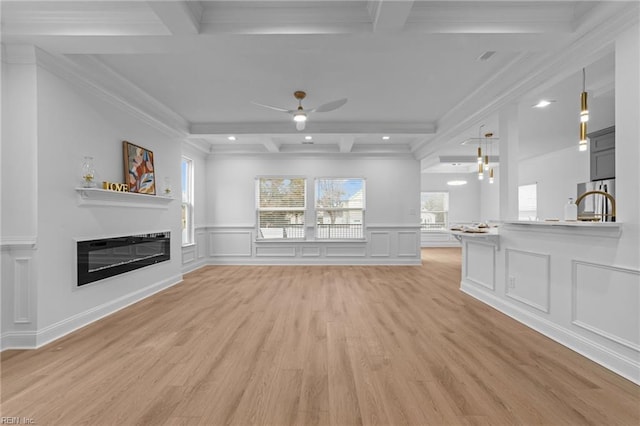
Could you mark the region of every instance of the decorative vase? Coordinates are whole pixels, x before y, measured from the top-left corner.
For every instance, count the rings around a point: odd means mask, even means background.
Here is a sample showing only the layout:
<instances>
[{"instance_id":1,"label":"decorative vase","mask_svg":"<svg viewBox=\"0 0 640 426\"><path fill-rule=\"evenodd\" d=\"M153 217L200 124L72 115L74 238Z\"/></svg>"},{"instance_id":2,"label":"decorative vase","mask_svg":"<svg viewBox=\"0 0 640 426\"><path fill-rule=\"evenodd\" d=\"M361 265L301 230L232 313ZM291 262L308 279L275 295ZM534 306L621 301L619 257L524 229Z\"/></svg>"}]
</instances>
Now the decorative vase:
<instances>
[{"instance_id":1,"label":"decorative vase","mask_svg":"<svg viewBox=\"0 0 640 426\"><path fill-rule=\"evenodd\" d=\"M169 177L165 177L164 180L164 186L163 195L167 197L171 197L172 195L172 189L171 180Z\"/></svg>"},{"instance_id":2,"label":"decorative vase","mask_svg":"<svg viewBox=\"0 0 640 426\"><path fill-rule=\"evenodd\" d=\"M94 161L93 157L89 156L85 156L82 163L81 172L83 187L88 188L92 188L96 186L95 179L95 172Z\"/></svg>"}]
</instances>

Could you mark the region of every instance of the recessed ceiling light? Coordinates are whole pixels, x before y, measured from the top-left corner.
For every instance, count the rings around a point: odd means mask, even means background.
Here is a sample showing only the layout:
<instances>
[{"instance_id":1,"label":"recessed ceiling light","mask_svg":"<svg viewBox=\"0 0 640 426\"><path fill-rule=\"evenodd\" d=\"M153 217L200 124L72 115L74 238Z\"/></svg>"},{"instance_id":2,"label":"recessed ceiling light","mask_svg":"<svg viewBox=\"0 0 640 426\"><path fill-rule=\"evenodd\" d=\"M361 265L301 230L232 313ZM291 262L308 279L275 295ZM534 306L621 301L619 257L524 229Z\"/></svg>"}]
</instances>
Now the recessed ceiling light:
<instances>
[{"instance_id":1,"label":"recessed ceiling light","mask_svg":"<svg viewBox=\"0 0 640 426\"><path fill-rule=\"evenodd\" d=\"M306 137L305 135L305 140L312 140L312 136L308 135Z\"/></svg>"},{"instance_id":2,"label":"recessed ceiling light","mask_svg":"<svg viewBox=\"0 0 640 426\"><path fill-rule=\"evenodd\" d=\"M467 181L463 180L453 180L447 182L447 185L454 186L459 186L467 184Z\"/></svg>"},{"instance_id":3,"label":"recessed ceiling light","mask_svg":"<svg viewBox=\"0 0 640 426\"><path fill-rule=\"evenodd\" d=\"M389 140L390 138L390 136L384 135L386 136L382 136L382 140Z\"/></svg>"},{"instance_id":4,"label":"recessed ceiling light","mask_svg":"<svg viewBox=\"0 0 640 426\"><path fill-rule=\"evenodd\" d=\"M548 106L552 103L556 101L552 100L546 100L542 99L544 100L540 100L537 104L532 106L534 108L544 108Z\"/></svg>"},{"instance_id":5,"label":"recessed ceiling light","mask_svg":"<svg viewBox=\"0 0 640 426\"><path fill-rule=\"evenodd\" d=\"M232 141L236 141L236 137L231 135L232 136L228 136L228 140Z\"/></svg>"}]
</instances>

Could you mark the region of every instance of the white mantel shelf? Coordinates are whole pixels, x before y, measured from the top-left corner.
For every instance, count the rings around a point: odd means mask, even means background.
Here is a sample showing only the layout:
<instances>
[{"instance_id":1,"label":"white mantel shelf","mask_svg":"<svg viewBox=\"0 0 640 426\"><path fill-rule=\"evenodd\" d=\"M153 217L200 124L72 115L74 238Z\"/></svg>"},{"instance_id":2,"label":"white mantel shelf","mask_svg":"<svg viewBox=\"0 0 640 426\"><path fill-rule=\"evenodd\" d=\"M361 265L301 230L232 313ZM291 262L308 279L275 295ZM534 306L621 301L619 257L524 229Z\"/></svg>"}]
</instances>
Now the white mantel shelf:
<instances>
[{"instance_id":1,"label":"white mantel shelf","mask_svg":"<svg viewBox=\"0 0 640 426\"><path fill-rule=\"evenodd\" d=\"M113 191L96 188L84 188L80 187L75 189L78 195L78 205L83 206L129 207L134 208L168 209L169 204L174 198L156 195L151 195L125 192Z\"/></svg>"},{"instance_id":2,"label":"white mantel shelf","mask_svg":"<svg viewBox=\"0 0 640 426\"><path fill-rule=\"evenodd\" d=\"M579 236L595 236L602 237L619 238L621 234L622 224L618 222L595 222L573 221L505 221L502 226L507 230L527 231L536 232L545 232L557 234L569 234Z\"/></svg>"}]
</instances>

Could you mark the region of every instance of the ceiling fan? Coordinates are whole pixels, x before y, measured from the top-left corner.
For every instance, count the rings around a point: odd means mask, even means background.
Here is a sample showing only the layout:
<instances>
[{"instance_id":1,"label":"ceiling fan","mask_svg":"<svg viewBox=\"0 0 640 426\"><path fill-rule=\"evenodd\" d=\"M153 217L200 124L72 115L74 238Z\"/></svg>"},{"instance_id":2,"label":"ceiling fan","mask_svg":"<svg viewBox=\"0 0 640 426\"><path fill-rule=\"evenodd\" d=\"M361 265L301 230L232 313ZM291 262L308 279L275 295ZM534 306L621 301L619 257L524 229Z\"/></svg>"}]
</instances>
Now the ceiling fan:
<instances>
[{"instance_id":1,"label":"ceiling fan","mask_svg":"<svg viewBox=\"0 0 640 426\"><path fill-rule=\"evenodd\" d=\"M298 105L297 109L291 110L284 108L259 103L251 101L253 104L278 111L287 113L293 115L293 119L296 123L296 129L299 131L304 130L306 121L308 117L308 114L315 112L327 112L332 111L342 106L347 102L347 98L340 99L335 101L329 102L312 109L304 109L301 104L306 95L305 91L295 91L294 96L298 101Z\"/></svg>"}]
</instances>

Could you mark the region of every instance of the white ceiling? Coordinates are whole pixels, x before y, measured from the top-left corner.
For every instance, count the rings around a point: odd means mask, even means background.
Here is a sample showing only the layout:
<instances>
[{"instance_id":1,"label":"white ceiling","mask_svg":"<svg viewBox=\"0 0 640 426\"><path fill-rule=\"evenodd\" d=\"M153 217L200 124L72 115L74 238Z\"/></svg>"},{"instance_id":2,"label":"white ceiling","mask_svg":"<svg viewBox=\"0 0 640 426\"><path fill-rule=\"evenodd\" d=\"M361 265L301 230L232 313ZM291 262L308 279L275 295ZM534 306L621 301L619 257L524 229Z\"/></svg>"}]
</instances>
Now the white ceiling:
<instances>
[{"instance_id":1,"label":"white ceiling","mask_svg":"<svg viewBox=\"0 0 640 426\"><path fill-rule=\"evenodd\" d=\"M613 60L611 39L637 15L637 2L551 1L411 1L389 0L361 1L239 1L2 1L2 45L35 44L70 75L112 94L180 140L184 138L207 152L218 153L413 153L430 171L446 171L438 157L468 153L459 143L478 134L479 125L499 136L497 112L507 104L520 103L522 133L538 136L521 140L521 156L531 156L575 142L567 135L576 133L575 113L581 82L580 68L587 66L590 88L599 91L603 109L612 108ZM298 133L290 116L254 105L251 101L295 109L294 90L306 90L305 109L344 97L350 100L336 111L311 114L306 130ZM532 111L529 104L547 96L557 101L547 109ZM488 61L477 59L487 51L496 52ZM237 141L228 141L228 135L236 135ZM313 145L303 138L311 134Z\"/></svg>"}]
</instances>

